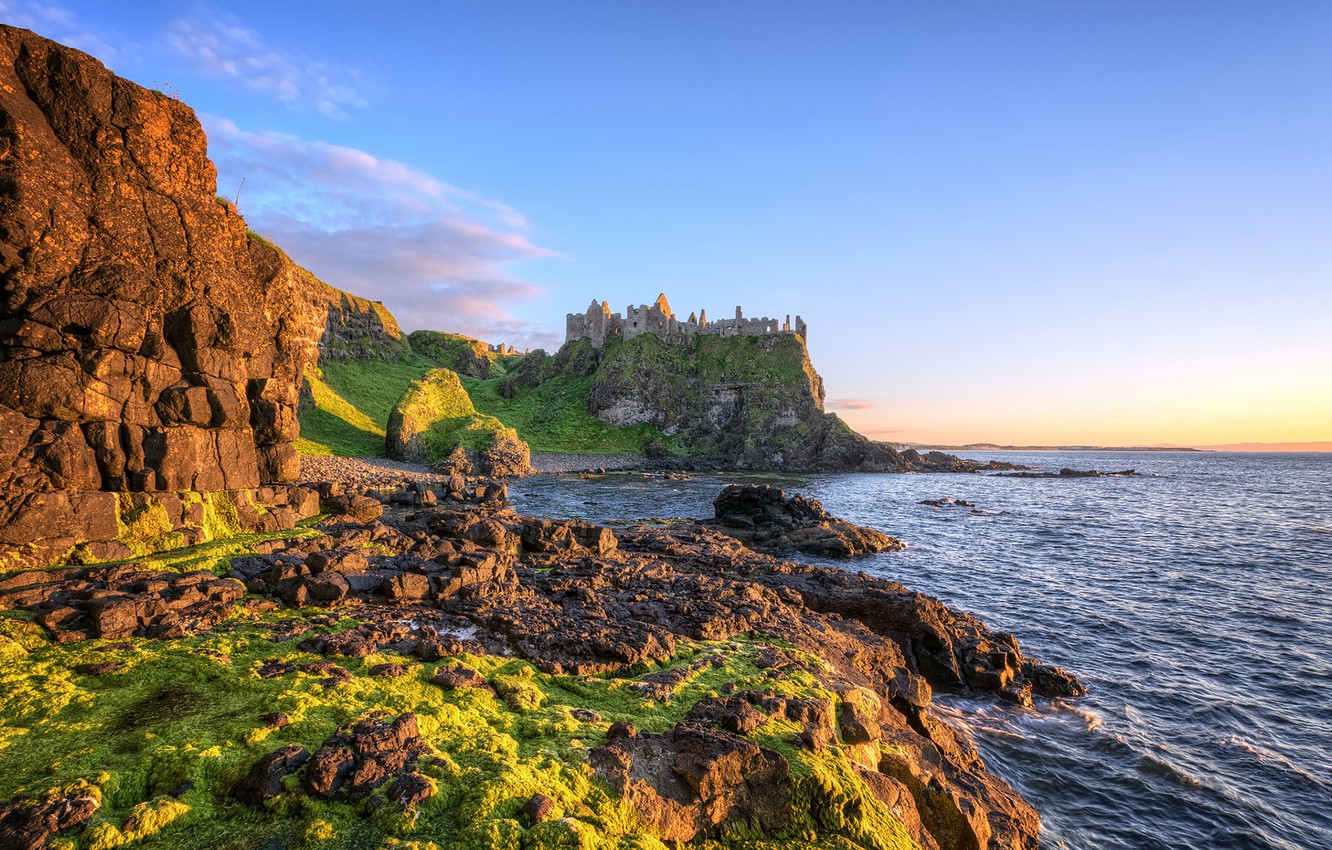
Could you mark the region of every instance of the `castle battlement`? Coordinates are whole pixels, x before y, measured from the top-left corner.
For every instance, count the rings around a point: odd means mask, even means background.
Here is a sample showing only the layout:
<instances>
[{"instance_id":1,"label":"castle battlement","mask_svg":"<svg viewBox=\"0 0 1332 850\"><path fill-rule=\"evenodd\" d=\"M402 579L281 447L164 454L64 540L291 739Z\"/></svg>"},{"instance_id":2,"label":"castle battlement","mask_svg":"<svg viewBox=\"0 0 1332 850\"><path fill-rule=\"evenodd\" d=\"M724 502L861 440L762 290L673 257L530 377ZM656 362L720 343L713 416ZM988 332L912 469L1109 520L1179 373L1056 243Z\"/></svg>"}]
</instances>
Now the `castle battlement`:
<instances>
[{"instance_id":1,"label":"castle battlement","mask_svg":"<svg viewBox=\"0 0 1332 850\"><path fill-rule=\"evenodd\" d=\"M734 318L708 321L706 310L690 314L687 320L678 320L663 292L652 305L628 306L624 314L611 312L608 302L593 300L585 313L570 313L566 315L566 342L588 337L595 348L600 348L608 337L617 336L630 339L645 333L652 333L664 340L673 337L697 335L732 336L756 336L772 333L794 333L807 342L807 325L798 314L793 325L789 313L784 323L767 317L756 319L744 317L741 306L736 306Z\"/></svg>"}]
</instances>

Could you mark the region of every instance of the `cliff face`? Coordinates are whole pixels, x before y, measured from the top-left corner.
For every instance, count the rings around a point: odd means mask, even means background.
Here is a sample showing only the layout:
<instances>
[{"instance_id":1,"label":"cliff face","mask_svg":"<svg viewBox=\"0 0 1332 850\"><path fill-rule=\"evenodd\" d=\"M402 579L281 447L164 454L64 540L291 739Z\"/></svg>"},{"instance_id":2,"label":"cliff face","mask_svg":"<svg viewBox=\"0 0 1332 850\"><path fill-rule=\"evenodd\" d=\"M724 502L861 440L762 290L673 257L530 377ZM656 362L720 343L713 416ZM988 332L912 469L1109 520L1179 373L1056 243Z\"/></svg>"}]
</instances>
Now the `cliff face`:
<instances>
[{"instance_id":1,"label":"cliff face","mask_svg":"<svg viewBox=\"0 0 1332 850\"><path fill-rule=\"evenodd\" d=\"M216 175L198 119L186 105L117 77L92 57L13 27L0 29L0 416L0 544L30 544L35 538L104 539L118 529L114 491L231 491L294 480L300 465L291 443L298 434L296 410L300 374L313 361L324 321L314 308L307 275L272 247L250 237L233 207L215 197Z\"/></svg>"},{"instance_id":2,"label":"cliff face","mask_svg":"<svg viewBox=\"0 0 1332 850\"><path fill-rule=\"evenodd\" d=\"M411 345L393 316L381 303L354 296L323 283L301 268L308 281L308 290L317 309L324 314L324 329L319 341L319 358L321 362L333 360L402 360L411 355Z\"/></svg>"},{"instance_id":3,"label":"cliff face","mask_svg":"<svg viewBox=\"0 0 1332 850\"><path fill-rule=\"evenodd\" d=\"M588 410L601 421L622 427L647 422L735 468L813 470L902 471L906 466L896 451L858 435L837 417L823 411L824 384L811 363L801 337L787 332L753 336L698 336L666 344L650 333L630 340L607 339L594 373ZM565 347L587 345L586 339Z\"/></svg>"}]
</instances>

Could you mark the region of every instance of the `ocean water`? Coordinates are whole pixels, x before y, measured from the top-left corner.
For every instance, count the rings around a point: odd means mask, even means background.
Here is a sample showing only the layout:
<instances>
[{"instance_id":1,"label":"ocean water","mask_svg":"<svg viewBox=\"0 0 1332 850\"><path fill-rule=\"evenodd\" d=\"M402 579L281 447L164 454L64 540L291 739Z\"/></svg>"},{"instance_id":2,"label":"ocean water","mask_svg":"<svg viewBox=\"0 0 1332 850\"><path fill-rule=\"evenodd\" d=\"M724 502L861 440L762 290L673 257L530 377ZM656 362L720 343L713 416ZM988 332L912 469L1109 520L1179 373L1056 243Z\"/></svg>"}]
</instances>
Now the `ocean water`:
<instances>
[{"instance_id":1,"label":"ocean water","mask_svg":"<svg viewBox=\"0 0 1332 850\"><path fill-rule=\"evenodd\" d=\"M819 498L832 513L903 538L909 548L854 562L855 568L898 581L983 617L993 627L1015 633L1027 653L1072 670L1091 689L1077 701L1045 701L1028 710L985 699L940 696L937 710L972 736L991 770L1011 783L1042 815L1043 846L1087 850L1130 848L1332 848L1332 454L1115 453L976 453L1045 469L1138 470L1140 477L1052 480L970 475L699 476L689 481L648 481L625 475L589 480L560 476L532 478L511 488L517 510L544 516L581 516L594 521L670 516L711 516L711 500L727 481L766 481ZM977 508L924 506L920 500L944 497L972 501Z\"/></svg>"}]
</instances>

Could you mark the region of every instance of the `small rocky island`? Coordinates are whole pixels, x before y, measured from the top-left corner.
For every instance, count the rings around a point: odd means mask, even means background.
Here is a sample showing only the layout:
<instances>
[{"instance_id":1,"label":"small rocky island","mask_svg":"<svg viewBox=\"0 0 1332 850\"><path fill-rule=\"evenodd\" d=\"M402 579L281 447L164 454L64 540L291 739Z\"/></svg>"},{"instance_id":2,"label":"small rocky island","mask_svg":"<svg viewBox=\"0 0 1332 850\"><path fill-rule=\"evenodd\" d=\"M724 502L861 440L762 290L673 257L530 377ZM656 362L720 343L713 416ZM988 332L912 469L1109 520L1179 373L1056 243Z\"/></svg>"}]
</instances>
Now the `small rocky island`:
<instances>
[{"instance_id":1,"label":"small rocky island","mask_svg":"<svg viewBox=\"0 0 1332 850\"><path fill-rule=\"evenodd\" d=\"M467 437L436 446L453 460L434 474L381 465L374 474L300 458L300 410L318 409L323 369L345 357L405 357L415 347L488 392L509 380L514 399L553 381L587 387L612 410L648 359L698 356L648 333L588 357L581 337L556 356L530 354L502 377L483 377L502 354L437 334L407 341L383 308L326 286L248 230L233 206L218 198L201 126L187 105L114 76L92 57L7 25L0 37L0 515L0 848L629 848L698 847L1037 848L1038 817L930 707L934 690L964 691L1021 704L1082 693L1074 676L1026 656L1015 637L890 581L779 557L800 550L847 557L895 547L892 537L833 518L816 502L764 488L727 488L710 520L688 525L615 528L515 514L497 475L523 450L486 451L509 425L462 405L459 379L428 386L459 405ZM814 417L827 431L810 456L912 463ZM771 448L743 430L715 458L763 459ZM423 451L441 433L401 426L403 452ZM661 413L677 403L650 381L637 392ZM772 340L794 347L796 332L696 338Z\"/></svg>"}]
</instances>

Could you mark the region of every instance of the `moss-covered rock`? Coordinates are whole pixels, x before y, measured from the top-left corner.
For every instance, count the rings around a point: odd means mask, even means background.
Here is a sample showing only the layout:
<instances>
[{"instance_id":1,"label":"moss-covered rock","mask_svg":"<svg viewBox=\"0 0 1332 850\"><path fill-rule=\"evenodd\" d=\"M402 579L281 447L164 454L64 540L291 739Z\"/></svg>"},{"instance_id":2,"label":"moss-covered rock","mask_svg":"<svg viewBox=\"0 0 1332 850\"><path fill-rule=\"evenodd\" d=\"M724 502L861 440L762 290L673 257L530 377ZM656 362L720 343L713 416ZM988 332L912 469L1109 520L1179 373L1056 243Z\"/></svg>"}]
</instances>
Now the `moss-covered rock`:
<instances>
[{"instance_id":1,"label":"moss-covered rock","mask_svg":"<svg viewBox=\"0 0 1332 850\"><path fill-rule=\"evenodd\" d=\"M473 456L477 467L487 474L506 476L524 475L530 472L530 450L513 429L507 427L496 418L478 413L455 371L436 368L410 385L389 416L386 439L388 457L415 462L433 462L443 460L460 447Z\"/></svg>"},{"instance_id":2,"label":"moss-covered rock","mask_svg":"<svg viewBox=\"0 0 1332 850\"><path fill-rule=\"evenodd\" d=\"M824 383L813 367L802 339L794 334L782 333L757 336L698 336L665 342L648 333L630 340L607 339L589 389L588 410L600 420L620 427L649 423L697 452L737 468L819 470L899 471L903 466L900 456L889 446L869 441L823 409ZM581 363L581 358L570 356L569 364Z\"/></svg>"},{"instance_id":3,"label":"moss-covered rock","mask_svg":"<svg viewBox=\"0 0 1332 850\"><path fill-rule=\"evenodd\" d=\"M492 377L493 367L503 356L486 343L463 335L426 330L418 330L409 335L412 351L440 366L472 378L485 379Z\"/></svg>"}]
</instances>

